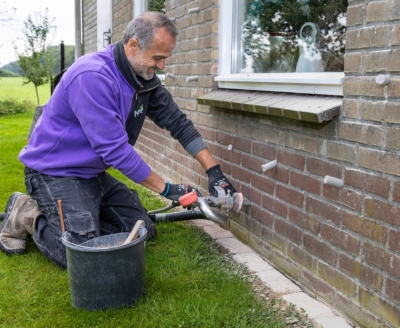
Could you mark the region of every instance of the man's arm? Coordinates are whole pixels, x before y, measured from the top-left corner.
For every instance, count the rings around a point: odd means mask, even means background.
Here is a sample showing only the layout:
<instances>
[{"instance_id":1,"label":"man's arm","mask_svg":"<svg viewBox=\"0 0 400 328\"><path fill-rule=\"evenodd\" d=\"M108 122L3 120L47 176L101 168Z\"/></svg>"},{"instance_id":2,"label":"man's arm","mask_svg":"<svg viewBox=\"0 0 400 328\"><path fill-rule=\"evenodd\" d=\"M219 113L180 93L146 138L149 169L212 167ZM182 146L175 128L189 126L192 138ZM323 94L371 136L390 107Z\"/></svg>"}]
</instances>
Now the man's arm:
<instances>
[{"instance_id":1,"label":"man's arm","mask_svg":"<svg viewBox=\"0 0 400 328\"><path fill-rule=\"evenodd\" d=\"M149 189L158 193L162 193L165 188L166 184L166 182L158 175L152 171L151 171L149 176L144 180L141 182L139 183L143 186Z\"/></svg>"},{"instance_id":2,"label":"man's arm","mask_svg":"<svg viewBox=\"0 0 400 328\"><path fill-rule=\"evenodd\" d=\"M201 150L195 155L195 158L201 165L204 169L206 171L217 164L213 157L212 156L208 148L205 148Z\"/></svg>"}]
</instances>

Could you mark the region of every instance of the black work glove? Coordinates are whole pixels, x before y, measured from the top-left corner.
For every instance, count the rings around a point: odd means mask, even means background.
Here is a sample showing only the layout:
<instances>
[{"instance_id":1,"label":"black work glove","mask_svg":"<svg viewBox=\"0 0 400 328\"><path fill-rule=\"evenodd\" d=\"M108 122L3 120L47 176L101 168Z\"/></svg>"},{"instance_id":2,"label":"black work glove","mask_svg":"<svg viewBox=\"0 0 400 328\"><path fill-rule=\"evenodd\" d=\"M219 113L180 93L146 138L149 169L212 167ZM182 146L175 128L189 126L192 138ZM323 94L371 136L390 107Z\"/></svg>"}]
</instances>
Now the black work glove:
<instances>
[{"instance_id":1,"label":"black work glove","mask_svg":"<svg viewBox=\"0 0 400 328\"><path fill-rule=\"evenodd\" d=\"M217 192L214 188L214 186L218 186L222 187L225 191L226 194L229 189L232 195L236 192L236 190L222 172L219 164L217 164L206 171L207 176L208 174L209 182L209 186L208 188L211 196L217 196Z\"/></svg>"},{"instance_id":2,"label":"black work glove","mask_svg":"<svg viewBox=\"0 0 400 328\"><path fill-rule=\"evenodd\" d=\"M201 193L194 188L187 184L170 184L168 181L164 190L160 195L170 200L175 201L179 201L179 198L184 195L194 190L197 193L198 197L202 197Z\"/></svg>"}]
</instances>

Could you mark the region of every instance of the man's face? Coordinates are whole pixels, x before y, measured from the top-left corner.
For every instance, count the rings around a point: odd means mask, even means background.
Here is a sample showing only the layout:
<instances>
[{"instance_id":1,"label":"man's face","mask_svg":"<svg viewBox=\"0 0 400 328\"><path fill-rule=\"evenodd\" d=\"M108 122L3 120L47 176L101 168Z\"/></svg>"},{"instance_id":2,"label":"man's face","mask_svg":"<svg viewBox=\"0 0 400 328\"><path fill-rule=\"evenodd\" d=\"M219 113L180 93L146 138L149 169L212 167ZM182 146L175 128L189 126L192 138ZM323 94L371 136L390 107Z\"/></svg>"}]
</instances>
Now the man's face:
<instances>
[{"instance_id":1,"label":"man's face","mask_svg":"<svg viewBox=\"0 0 400 328\"><path fill-rule=\"evenodd\" d=\"M125 51L128 59L136 75L141 77L146 80L152 79L156 69L164 69L165 63L165 59L171 56L176 44L176 39L168 34L164 29L160 28L155 34L151 45L145 50L140 49L136 39L130 39L128 43L125 46Z\"/></svg>"}]
</instances>

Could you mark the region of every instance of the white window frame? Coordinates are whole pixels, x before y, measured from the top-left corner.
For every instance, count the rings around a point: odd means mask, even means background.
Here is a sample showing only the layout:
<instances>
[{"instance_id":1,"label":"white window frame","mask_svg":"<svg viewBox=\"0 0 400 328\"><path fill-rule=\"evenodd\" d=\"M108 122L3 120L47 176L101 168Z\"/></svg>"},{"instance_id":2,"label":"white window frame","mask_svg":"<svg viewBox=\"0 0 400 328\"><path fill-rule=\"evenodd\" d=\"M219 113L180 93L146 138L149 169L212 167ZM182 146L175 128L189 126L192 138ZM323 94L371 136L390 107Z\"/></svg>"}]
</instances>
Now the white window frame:
<instances>
[{"instance_id":1,"label":"white window frame","mask_svg":"<svg viewBox=\"0 0 400 328\"><path fill-rule=\"evenodd\" d=\"M100 51L104 49L105 42L104 37L105 37L104 33L110 32L112 36L112 0L98 0L97 3L97 50Z\"/></svg>"},{"instance_id":2,"label":"white window frame","mask_svg":"<svg viewBox=\"0 0 400 328\"><path fill-rule=\"evenodd\" d=\"M148 1L146 0L134 0L133 15L134 19L135 18L142 13L148 10Z\"/></svg>"},{"instance_id":3,"label":"white window frame","mask_svg":"<svg viewBox=\"0 0 400 328\"><path fill-rule=\"evenodd\" d=\"M237 48L233 40L235 22L234 17L237 0L220 0L219 17L219 56L218 75L214 78L218 83L218 87L224 89L235 89L265 91L315 94L343 96L343 90L344 72L301 73L268 73L246 74L232 74L233 55Z\"/></svg>"}]
</instances>

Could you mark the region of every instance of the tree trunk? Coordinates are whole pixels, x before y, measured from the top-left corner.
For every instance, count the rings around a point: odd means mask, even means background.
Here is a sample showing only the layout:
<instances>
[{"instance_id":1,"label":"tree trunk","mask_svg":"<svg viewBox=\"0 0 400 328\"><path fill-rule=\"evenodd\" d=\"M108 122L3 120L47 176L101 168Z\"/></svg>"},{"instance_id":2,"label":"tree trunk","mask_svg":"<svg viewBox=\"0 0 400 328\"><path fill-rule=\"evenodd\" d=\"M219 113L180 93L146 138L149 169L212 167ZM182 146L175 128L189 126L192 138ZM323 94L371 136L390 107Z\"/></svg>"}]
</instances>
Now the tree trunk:
<instances>
[{"instance_id":1,"label":"tree trunk","mask_svg":"<svg viewBox=\"0 0 400 328\"><path fill-rule=\"evenodd\" d=\"M40 105L40 101L38 92L38 88L35 84L35 88L37 99L37 105Z\"/></svg>"}]
</instances>

